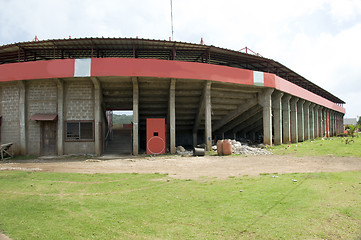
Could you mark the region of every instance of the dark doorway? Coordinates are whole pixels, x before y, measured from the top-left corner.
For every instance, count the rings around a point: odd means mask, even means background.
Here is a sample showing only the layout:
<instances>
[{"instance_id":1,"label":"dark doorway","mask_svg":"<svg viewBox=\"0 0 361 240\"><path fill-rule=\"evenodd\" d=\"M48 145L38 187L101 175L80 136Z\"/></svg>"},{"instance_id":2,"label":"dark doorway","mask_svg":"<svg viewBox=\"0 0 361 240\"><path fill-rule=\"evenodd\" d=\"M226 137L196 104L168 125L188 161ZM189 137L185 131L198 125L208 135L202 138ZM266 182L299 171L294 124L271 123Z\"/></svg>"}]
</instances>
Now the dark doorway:
<instances>
[{"instance_id":1,"label":"dark doorway","mask_svg":"<svg viewBox=\"0 0 361 240\"><path fill-rule=\"evenodd\" d=\"M42 121L41 124L41 155L57 155L56 147L57 143L57 122L55 121Z\"/></svg>"},{"instance_id":2,"label":"dark doorway","mask_svg":"<svg viewBox=\"0 0 361 240\"><path fill-rule=\"evenodd\" d=\"M132 154L132 130L133 110L122 111L124 110L117 110L115 111L109 111L107 115L108 117L108 131L105 146L105 150L104 154Z\"/></svg>"}]
</instances>

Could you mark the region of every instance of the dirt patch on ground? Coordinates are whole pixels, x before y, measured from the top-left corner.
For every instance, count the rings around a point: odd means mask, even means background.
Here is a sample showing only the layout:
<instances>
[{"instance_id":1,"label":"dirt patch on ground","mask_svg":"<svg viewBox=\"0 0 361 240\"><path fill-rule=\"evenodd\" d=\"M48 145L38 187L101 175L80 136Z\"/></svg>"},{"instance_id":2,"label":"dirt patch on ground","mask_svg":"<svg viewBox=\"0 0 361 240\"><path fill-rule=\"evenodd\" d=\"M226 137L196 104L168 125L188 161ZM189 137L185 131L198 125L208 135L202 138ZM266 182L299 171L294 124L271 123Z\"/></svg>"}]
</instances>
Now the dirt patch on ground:
<instances>
[{"instance_id":1,"label":"dirt patch on ground","mask_svg":"<svg viewBox=\"0 0 361 240\"><path fill-rule=\"evenodd\" d=\"M0 233L0 240L12 240L10 238L5 235Z\"/></svg>"},{"instance_id":2,"label":"dirt patch on ground","mask_svg":"<svg viewBox=\"0 0 361 240\"><path fill-rule=\"evenodd\" d=\"M108 160L100 159L85 159L52 158L31 160L0 162L0 170L48 171L53 172L88 173L167 173L170 177L182 179L196 179L202 177L226 179L231 176L253 175L258 175L261 173L276 173L280 174L284 173L305 172L328 172L351 171L361 171L361 158L339 157L328 156L316 157L298 157L290 156L262 155L260 156L229 156L225 157L213 156L198 157L164 156L151 157L145 156L140 157L124 156Z\"/></svg>"}]
</instances>

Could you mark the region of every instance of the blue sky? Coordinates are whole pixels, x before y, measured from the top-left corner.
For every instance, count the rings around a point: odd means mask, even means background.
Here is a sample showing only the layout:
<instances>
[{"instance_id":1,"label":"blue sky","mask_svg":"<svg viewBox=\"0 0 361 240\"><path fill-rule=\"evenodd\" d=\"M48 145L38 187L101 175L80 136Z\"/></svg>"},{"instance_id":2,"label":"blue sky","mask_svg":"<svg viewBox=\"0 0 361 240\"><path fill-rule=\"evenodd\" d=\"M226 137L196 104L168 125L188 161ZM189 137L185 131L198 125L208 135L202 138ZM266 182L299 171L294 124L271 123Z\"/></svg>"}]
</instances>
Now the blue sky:
<instances>
[{"instance_id":1,"label":"blue sky","mask_svg":"<svg viewBox=\"0 0 361 240\"><path fill-rule=\"evenodd\" d=\"M266 57L278 61L346 102L346 117L354 117L361 116L361 54L361 0L255 0L251 1L235 0L173 0L174 36L175 41L199 43L202 36L205 44L237 50L246 46ZM170 12L170 0L60 0L0 0L0 45L17 42L30 41L37 35L40 40L50 39L88 37L135 37L155 39L168 39L171 35Z\"/></svg>"}]
</instances>

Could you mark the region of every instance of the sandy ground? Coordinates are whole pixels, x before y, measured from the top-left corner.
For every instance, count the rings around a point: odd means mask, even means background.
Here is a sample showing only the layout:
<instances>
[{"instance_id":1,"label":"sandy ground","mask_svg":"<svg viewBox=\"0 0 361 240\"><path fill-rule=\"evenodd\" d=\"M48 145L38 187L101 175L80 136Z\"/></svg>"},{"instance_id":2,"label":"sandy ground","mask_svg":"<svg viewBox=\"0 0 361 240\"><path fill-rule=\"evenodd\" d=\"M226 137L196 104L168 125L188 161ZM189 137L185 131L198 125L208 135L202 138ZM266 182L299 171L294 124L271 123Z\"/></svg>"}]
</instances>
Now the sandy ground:
<instances>
[{"instance_id":1,"label":"sandy ground","mask_svg":"<svg viewBox=\"0 0 361 240\"><path fill-rule=\"evenodd\" d=\"M328 172L351 171L361 171L361 158L339 157L328 156L318 157L301 157L268 155L260 156L233 156L221 157L217 156L195 157L191 156L187 157L177 156L159 156L155 157L143 156L139 157L125 156L105 160L104 158L97 159L61 158L47 158L43 159L14 161L8 160L0 163L0 170L13 170L36 171L84 173L167 173L170 177L182 179L196 179L203 177L224 179L232 176L253 175L258 175L261 173L276 173L280 174L284 173L305 172Z\"/></svg>"},{"instance_id":2,"label":"sandy ground","mask_svg":"<svg viewBox=\"0 0 361 240\"><path fill-rule=\"evenodd\" d=\"M0 240L10 240L10 238L5 235L0 233Z\"/></svg>"}]
</instances>

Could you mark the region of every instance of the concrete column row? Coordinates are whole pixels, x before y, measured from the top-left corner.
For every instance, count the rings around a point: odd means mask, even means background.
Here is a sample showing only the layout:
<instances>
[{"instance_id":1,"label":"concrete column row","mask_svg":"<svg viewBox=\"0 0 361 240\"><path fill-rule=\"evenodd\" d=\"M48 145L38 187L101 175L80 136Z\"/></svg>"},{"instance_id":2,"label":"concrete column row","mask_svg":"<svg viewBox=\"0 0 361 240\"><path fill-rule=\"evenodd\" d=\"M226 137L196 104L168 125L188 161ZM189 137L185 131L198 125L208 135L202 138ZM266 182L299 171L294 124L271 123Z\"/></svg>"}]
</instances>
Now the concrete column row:
<instances>
[{"instance_id":1,"label":"concrete column row","mask_svg":"<svg viewBox=\"0 0 361 240\"><path fill-rule=\"evenodd\" d=\"M328 137L341 133L343 124L343 114L339 113L297 97L282 93L273 89L266 89L258 98L258 104L263 107L262 115L263 127L260 129L254 129L250 131L250 135L256 131L263 131L264 143L269 145L273 145L273 136L275 144L289 143L293 143L325 136ZM199 111L196 119L193 131L193 145L197 145L197 132L199 123L204 113L205 125L204 138L205 140L206 150L210 150L212 145L211 92L211 82L207 81L205 84L199 107ZM138 149L139 97L139 92L137 78L133 78L133 154L138 155ZM171 153L175 153L175 149L176 145L175 138L175 80L171 80L169 96L170 146ZM246 134L242 130L241 134Z\"/></svg>"},{"instance_id":2,"label":"concrete column row","mask_svg":"<svg viewBox=\"0 0 361 240\"><path fill-rule=\"evenodd\" d=\"M271 103L273 112L273 123L271 122L273 129L274 136L270 135L270 131L267 125L269 121L269 117L268 115L264 113L264 118L268 118L263 120L264 136L264 143L271 145L272 143L270 139L274 138L274 144L290 143L290 142L294 143L312 139L319 137L330 137L342 133L343 129L343 114L326 108L311 102L289 95L276 91L270 95L272 95L272 99ZM262 100L264 112L268 112L269 107L266 93L262 95Z\"/></svg>"}]
</instances>

